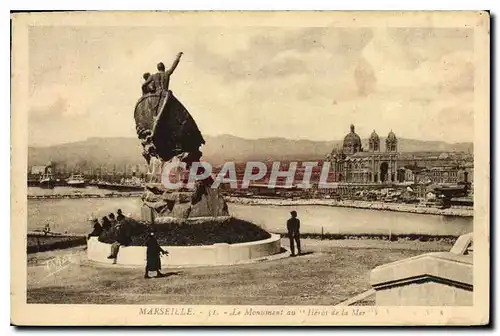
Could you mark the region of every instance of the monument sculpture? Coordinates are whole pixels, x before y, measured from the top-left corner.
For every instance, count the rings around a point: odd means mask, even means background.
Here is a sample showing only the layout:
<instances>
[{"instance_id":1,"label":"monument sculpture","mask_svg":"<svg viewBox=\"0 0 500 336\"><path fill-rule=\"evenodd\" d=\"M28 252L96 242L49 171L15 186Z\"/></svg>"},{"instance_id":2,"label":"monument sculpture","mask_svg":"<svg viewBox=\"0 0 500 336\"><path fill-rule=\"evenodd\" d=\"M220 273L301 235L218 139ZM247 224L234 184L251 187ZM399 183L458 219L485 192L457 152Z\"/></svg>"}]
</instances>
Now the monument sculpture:
<instances>
[{"instance_id":1,"label":"monument sculpture","mask_svg":"<svg viewBox=\"0 0 500 336\"><path fill-rule=\"evenodd\" d=\"M169 163L180 162L185 163L185 171L179 171L170 178L183 180L194 162L199 162L202 156L200 146L206 143L197 125L192 116L169 88L170 77L180 60L183 53L179 53L171 68L166 71L162 62L157 65L158 73L147 77L143 86L143 95L136 104L134 115L136 126L137 135L141 142L143 149L143 155L149 167L149 178L143 198L143 218L151 221L164 217L186 218L197 217L209 217L228 216L227 206L217 189L211 188L213 180L210 176L204 180L196 182L193 190L169 190L162 182L162 172Z\"/></svg>"},{"instance_id":2,"label":"monument sculpture","mask_svg":"<svg viewBox=\"0 0 500 336\"><path fill-rule=\"evenodd\" d=\"M143 265L146 251L145 243L153 231L160 246L169 252L169 256L164 256L166 263L173 266L213 265L230 264L267 257L281 252L280 236L269 233L253 223L235 218L229 215L228 206L217 188L213 188L214 179L210 176L188 185L189 171L195 162L200 162L202 155L200 148L205 142L197 125L190 113L168 87L170 76L180 60L181 52L170 69L166 71L162 63L158 63L158 73L153 75L145 74L142 89L143 94L136 104L134 113L137 135L142 145L144 158L148 164L149 174L142 199L141 220L127 219L122 225L129 238L127 244L120 244L119 252L114 255L114 262L119 265L136 266ZM113 262L106 258L112 245L117 243L117 237L111 229L110 233L89 240L87 253L89 260L107 263ZM166 177L174 184L180 183L182 188L170 188L164 181ZM181 168L169 174L162 174L174 164Z\"/></svg>"}]
</instances>

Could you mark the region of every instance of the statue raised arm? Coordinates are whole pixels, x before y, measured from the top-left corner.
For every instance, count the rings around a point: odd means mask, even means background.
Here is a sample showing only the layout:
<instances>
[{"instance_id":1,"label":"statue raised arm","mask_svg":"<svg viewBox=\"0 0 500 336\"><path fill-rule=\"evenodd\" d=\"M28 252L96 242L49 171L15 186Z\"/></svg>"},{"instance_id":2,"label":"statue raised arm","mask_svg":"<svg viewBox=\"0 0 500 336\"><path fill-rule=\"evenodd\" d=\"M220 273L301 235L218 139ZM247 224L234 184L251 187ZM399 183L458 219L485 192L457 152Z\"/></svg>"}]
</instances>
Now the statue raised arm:
<instances>
[{"instance_id":1,"label":"statue raised arm","mask_svg":"<svg viewBox=\"0 0 500 336\"><path fill-rule=\"evenodd\" d=\"M156 93L159 93L163 91L168 91L169 87L170 77L177 67L180 61L180 59L183 54L181 51L177 56L172 65L166 72L165 65L161 62L157 64L157 68L158 72L146 79L142 86L144 91L149 87L153 87Z\"/></svg>"},{"instance_id":2,"label":"statue raised arm","mask_svg":"<svg viewBox=\"0 0 500 336\"><path fill-rule=\"evenodd\" d=\"M172 65L168 71L165 72L169 75L170 75L174 72L178 65L180 61L180 59L183 54L183 52L179 52L177 55L177 56Z\"/></svg>"},{"instance_id":3,"label":"statue raised arm","mask_svg":"<svg viewBox=\"0 0 500 336\"><path fill-rule=\"evenodd\" d=\"M190 160L196 158L200 155L199 148L205 142L194 120L188 111L168 88L170 76L176 68L182 55L182 51L177 56L170 69L166 71L163 63L158 63L158 73L148 77L143 85L143 92L152 87L155 91L150 94L144 94L137 104L134 113L134 118L136 122L136 129L138 136L142 143L144 151L143 154L147 162L150 162L151 157L157 157L164 161L168 161L177 155L186 154L186 160Z\"/></svg>"}]
</instances>

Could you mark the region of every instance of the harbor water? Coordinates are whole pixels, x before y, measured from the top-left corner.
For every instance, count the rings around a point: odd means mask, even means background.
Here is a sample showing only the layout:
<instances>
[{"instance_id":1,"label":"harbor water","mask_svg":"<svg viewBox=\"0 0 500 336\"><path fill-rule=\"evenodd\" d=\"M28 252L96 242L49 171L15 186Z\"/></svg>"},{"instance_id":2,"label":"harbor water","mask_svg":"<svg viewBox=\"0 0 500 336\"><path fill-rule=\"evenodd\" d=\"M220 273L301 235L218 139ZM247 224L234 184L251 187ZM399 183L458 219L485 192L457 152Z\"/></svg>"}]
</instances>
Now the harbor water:
<instances>
[{"instance_id":1,"label":"harbor water","mask_svg":"<svg viewBox=\"0 0 500 336\"><path fill-rule=\"evenodd\" d=\"M229 203L229 210L232 216L251 221L269 231L278 233L286 231L286 221L289 217L289 211L296 210L301 221L301 232L305 233L318 234L322 232L326 234L389 234L458 235L473 231L473 217L465 217L430 215L388 211L339 207L306 205L291 206L247 205ZM52 231L79 234L84 234L91 231L91 226L88 220L89 216L100 218L119 209L135 218L139 218L140 214L141 199L137 197L121 197L115 198L49 199L28 199L28 230L42 229L45 224L50 224ZM51 189L29 188L28 193L35 195L47 193L69 193L88 192L84 189L60 188ZM91 187L86 188L92 188L92 193L99 192L105 193L110 191Z\"/></svg>"}]
</instances>

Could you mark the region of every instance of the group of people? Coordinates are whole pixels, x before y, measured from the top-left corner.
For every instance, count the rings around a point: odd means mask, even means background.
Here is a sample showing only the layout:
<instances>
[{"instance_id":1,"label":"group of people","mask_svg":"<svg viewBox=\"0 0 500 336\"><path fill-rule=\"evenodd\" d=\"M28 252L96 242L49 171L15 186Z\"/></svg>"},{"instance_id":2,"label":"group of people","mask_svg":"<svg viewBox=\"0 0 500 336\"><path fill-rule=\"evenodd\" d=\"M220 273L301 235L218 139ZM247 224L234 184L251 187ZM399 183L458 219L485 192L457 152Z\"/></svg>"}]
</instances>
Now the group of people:
<instances>
[{"instance_id":1,"label":"group of people","mask_svg":"<svg viewBox=\"0 0 500 336\"><path fill-rule=\"evenodd\" d=\"M114 213L111 213L107 216L103 216L101 223L96 219L92 218L90 219L93 223L93 230L88 236L88 238L95 236L98 237L104 234L109 234L116 240L111 246L111 250L108 259L113 259L113 263L117 262L118 253L121 246L130 246L132 235L132 225L130 215L124 216L121 209L118 208L116 218ZM149 279L149 272L156 272L158 277L162 277L165 275L160 272L161 268L161 264L160 255L163 254L165 255L169 253L162 248L157 241L154 231L150 231L145 241L147 261L146 265L144 278Z\"/></svg>"},{"instance_id":2,"label":"group of people","mask_svg":"<svg viewBox=\"0 0 500 336\"><path fill-rule=\"evenodd\" d=\"M159 93L163 91L167 91L169 87L170 77L173 73L178 65L183 54L181 51L177 56L172 65L167 71L165 65L161 62L157 64L157 68L158 72L152 75L148 73L143 74L143 78L145 81L142 85L142 94L145 95L151 93Z\"/></svg>"},{"instance_id":3,"label":"group of people","mask_svg":"<svg viewBox=\"0 0 500 336\"><path fill-rule=\"evenodd\" d=\"M99 236L105 232L109 232L113 231L116 240L111 246L111 252L107 259L114 259L115 264L121 246L128 246L131 241L131 235L130 228L127 224L126 216L124 216L121 209L118 209L116 219L114 214L112 213L102 218L102 225L97 219L93 219L94 225L94 230L88 236L89 238L93 236ZM150 231L145 241L146 249L146 264L144 278L149 279L149 272L156 272L158 277L165 276L161 272L161 255L168 255L168 251L165 251L158 242L154 231ZM291 218L287 220L287 228L290 244L291 256L296 256L295 251L295 244L298 251L298 255L302 254L300 238L300 221L297 216L296 210L290 212Z\"/></svg>"},{"instance_id":4,"label":"group of people","mask_svg":"<svg viewBox=\"0 0 500 336\"><path fill-rule=\"evenodd\" d=\"M93 237L93 236L98 237L102 234L109 231L114 228L117 224L122 222L126 218L123 214L121 209L118 209L116 218L114 213L111 213L107 216L102 217L101 224L98 219L92 217L88 220L93 223L93 231L88 234L88 238Z\"/></svg>"},{"instance_id":5,"label":"group of people","mask_svg":"<svg viewBox=\"0 0 500 336\"><path fill-rule=\"evenodd\" d=\"M128 246L131 242L131 228L127 220L130 216L123 215L122 210L118 208L117 214L111 213L107 216L103 216L101 223L96 219L92 218L90 219L93 223L93 231L88 236L88 238L93 237L99 237L102 235L111 236L116 240L111 246L111 252L107 259L114 259L114 264L116 261L120 246Z\"/></svg>"}]
</instances>

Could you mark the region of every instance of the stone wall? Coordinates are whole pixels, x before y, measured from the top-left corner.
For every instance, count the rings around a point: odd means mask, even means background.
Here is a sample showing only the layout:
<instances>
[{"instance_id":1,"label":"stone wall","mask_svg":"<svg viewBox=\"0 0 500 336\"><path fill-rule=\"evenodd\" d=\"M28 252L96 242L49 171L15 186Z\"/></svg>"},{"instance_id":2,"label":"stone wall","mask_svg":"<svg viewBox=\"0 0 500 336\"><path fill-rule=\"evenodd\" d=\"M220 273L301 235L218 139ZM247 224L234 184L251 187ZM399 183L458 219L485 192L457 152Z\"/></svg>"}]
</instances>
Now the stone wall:
<instances>
[{"instance_id":1,"label":"stone wall","mask_svg":"<svg viewBox=\"0 0 500 336\"><path fill-rule=\"evenodd\" d=\"M473 266L472 233L460 237L456 242L450 252L430 253L380 266L371 271L371 283L376 292L376 305L387 306L467 306L473 304Z\"/></svg>"}]
</instances>

